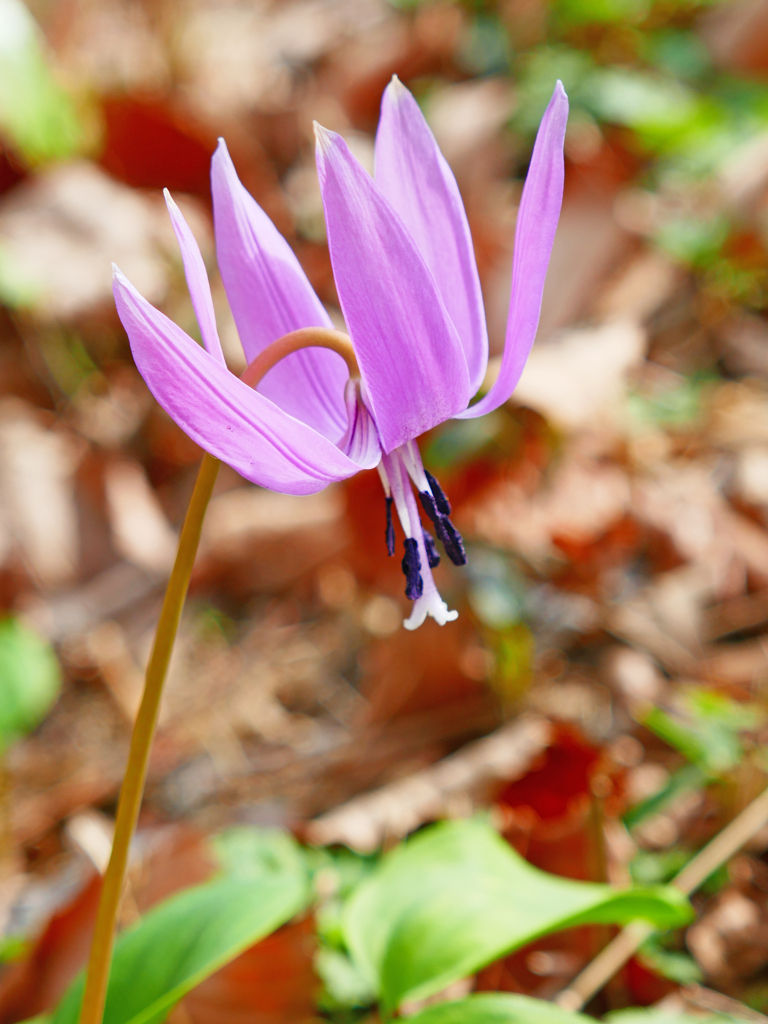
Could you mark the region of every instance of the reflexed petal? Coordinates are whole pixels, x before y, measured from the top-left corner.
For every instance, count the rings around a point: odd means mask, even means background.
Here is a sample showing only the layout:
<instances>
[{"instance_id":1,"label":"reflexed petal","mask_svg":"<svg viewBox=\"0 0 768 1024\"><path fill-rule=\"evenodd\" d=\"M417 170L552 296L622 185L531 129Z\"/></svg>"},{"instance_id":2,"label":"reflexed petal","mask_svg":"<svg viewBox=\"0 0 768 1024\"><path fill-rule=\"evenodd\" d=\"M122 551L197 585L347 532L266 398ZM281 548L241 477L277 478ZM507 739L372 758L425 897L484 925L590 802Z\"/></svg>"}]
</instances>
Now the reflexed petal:
<instances>
[{"instance_id":1,"label":"reflexed petal","mask_svg":"<svg viewBox=\"0 0 768 1024\"><path fill-rule=\"evenodd\" d=\"M221 363L226 364L217 330L209 280L199 247L181 212L166 188L164 194L174 230L180 248L190 295L206 350Z\"/></svg>"},{"instance_id":2,"label":"reflexed petal","mask_svg":"<svg viewBox=\"0 0 768 1024\"><path fill-rule=\"evenodd\" d=\"M491 389L481 400L461 414L459 418L473 418L491 411L507 401L518 382L536 335L546 274L557 227L562 202L564 174L563 145L568 113L568 101L562 83L558 81L552 98L541 122L521 199L516 226L512 274L512 289L504 352L498 377Z\"/></svg>"},{"instance_id":3,"label":"reflexed petal","mask_svg":"<svg viewBox=\"0 0 768 1024\"><path fill-rule=\"evenodd\" d=\"M205 450L230 465L246 479L279 492L295 494L316 493L330 482L352 476L360 467L321 434L296 419L239 380L140 295L120 272L115 270L114 291L118 312L129 338L136 365L157 401L184 431Z\"/></svg>"},{"instance_id":4,"label":"reflexed petal","mask_svg":"<svg viewBox=\"0 0 768 1024\"><path fill-rule=\"evenodd\" d=\"M317 126L317 160L331 256L339 297L366 388L367 397L385 452L391 450L464 409L470 394L466 361L461 344L431 274L405 226L369 176L351 154L341 137Z\"/></svg>"},{"instance_id":5,"label":"reflexed petal","mask_svg":"<svg viewBox=\"0 0 768 1024\"><path fill-rule=\"evenodd\" d=\"M249 363L268 345L283 335L299 328L313 326L332 327L332 323L306 277L294 253L269 218L241 184L222 139L212 161L212 185L217 257L227 295L247 359ZM336 442L347 426L344 402L344 386L349 373L342 359L332 351L314 348L291 354L269 373L258 389L283 409Z\"/></svg>"},{"instance_id":6,"label":"reflexed petal","mask_svg":"<svg viewBox=\"0 0 768 1024\"><path fill-rule=\"evenodd\" d=\"M396 77L385 89L376 141L375 180L380 189L403 220L435 278L443 300L457 330L466 356L472 394L481 385L487 367L488 343L482 295L470 232L461 196L452 171L440 151L415 99Z\"/></svg>"}]
</instances>

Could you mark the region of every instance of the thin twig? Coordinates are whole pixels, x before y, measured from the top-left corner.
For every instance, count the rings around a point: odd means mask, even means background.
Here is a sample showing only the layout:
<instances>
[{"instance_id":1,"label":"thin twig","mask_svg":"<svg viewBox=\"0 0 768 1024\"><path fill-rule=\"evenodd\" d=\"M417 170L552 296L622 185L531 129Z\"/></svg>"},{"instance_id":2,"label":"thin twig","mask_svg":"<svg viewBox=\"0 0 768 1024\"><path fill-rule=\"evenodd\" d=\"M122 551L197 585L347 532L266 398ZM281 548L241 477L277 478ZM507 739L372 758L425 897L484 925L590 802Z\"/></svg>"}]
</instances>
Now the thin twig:
<instances>
[{"instance_id":1,"label":"thin twig","mask_svg":"<svg viewBox=\"0 0 768 1024\"><path fill-rule=\"evenodd\" d=\"M751 839L768 821L768 787L738 815L694 857L688 863L671 883L688 895L700 886L708 877ZM556 997L555 1002L565 1009L573 1011L581 1009L631 957L655 929L646 921L635 921L626 926L618 936L602 950L571 984Z\"/></svg>"}]
</instances>

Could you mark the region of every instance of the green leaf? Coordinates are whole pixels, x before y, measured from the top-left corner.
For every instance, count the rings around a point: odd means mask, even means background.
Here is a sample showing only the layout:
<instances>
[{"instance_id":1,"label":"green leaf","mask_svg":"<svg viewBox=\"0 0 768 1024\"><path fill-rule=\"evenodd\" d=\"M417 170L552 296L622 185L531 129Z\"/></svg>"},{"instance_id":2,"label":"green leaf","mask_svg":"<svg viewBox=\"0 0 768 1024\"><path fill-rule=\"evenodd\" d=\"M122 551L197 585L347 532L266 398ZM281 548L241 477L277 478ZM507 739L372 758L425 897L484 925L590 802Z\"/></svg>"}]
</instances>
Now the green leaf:
<instances>
[{"instance_id":1,"label":"green leaf","mask_svg":"<svg viewBox=\"0 0 768 1024\"><path fill-rule=\"evenodd\" d=\"M689 687L682 690L678 697L677 706L670 711L653 707L643 719L643 725L677 749L693 764L714 776L731 769L743 759L743 749L740 737L741 731L755 731L765 720L765 710L754 704L740 704L724 695L696 687Z\"/></svg>"},{"instance_id":2,"label":"green leaf","mask_svg":"<svg viewBox=\"0 0 768 1024\"><path fill-rule=\"evenodd\" d=\"M365 1007L373 1003L375 998L368 984L353 961L343 953L327 946L319 949L314 962L315 969L325 987L320 997L320 1004L323 1009L329 1010L343 1008Z\"/></svg>"},{"instance_id":3,"label":"green leaf","mask_svg":"<svg viewBox=\"0 0 768 1024\"><path fill-rule=\"evenodd\" d=\"M680 1012L658 1010L652 1007L645 1009L633 1008L611 1012L604 1019L611 1024L733 1024L737 1021L751 1019L746 1016L742 1018L721 1014L701 1015L687 1014ZM745 1014L749 1014L749 1010L745 1006Z\"/></svg>"},{"instance_id":4,"label":"green leaf","mask_svg":"<svg viewBox=\"0 0 768 1024\"><path fill-rule=\"evenodd\" d=\"M212 850L224 874L244 880L261 878L266 874L279 875L283 874L306 878L306 863L303 851L290 834L277 828L265 828L241 826L231 828L213 837L211 841Z\"/></svg>"},{"instance_id":5,"label":"green leaf","mask_svg":"<svg viewBox=\"0 0 768 1024\"><path fill-rule=\"evenodd\" d=\"M680 985L688 985L700 983L705 979L702 970L693 958L686 953L679 950L665 948L659 935L652 935L642 946L639 953L640 962L648 969Z\"/></svg>"},{"instance_id":6,"label":"green leaf","mask_svg":"<svg viewBox=\"0 0 768 1024\"><path fill-rule=\"evenodd\" d=\"M58 83L48 66L40 34L32 16L22 0L0 0L0 129L27 163L36 164L59 158L65 158L79 152L84 146L83 124L70 97Z\"/></svg>"},{"instance_id":7,"label":"green leaf","mask_svg":"<svg viewBox=\"0 0 768 1024\"><path fill-rule=\"evenodd\" d=\"M569 1012L550 1002L517 994L497 993L476 994L461 1000L437 1004L409 1018L409 1024L594 1024L593 1018L581 1014Z\"/></svg>"},{"instance_id":8,"label":"green leaf","mask_svg":"<svg viewBox=\"0 0 768 1024\"><path fill-rule=\"evenodd\" d=\"M50 647L39 635L15 618L0 619L0 754L14 741L32 731L43 719L57 698L61 687L61 672L55 655Z\"/></svg>"},{"instance_id":9,"label":"green leaf","mask_svg":"<svg viewBox=\"0 0 768 1024\"><path fill-rule=\"evenodd\" d=\"M392 1012L405 999L424 998L543 934L585 923L622 923L641 917L664 929L688 922L691 908L680 892L670 888L616 890L608 885L578 882L541 872L527 863L485 823L477 820L442 824L426 829L384 858L381 865L350 899L344 921L348 949L382 999L384 1012Z\"/></svg>"},{"instance_id":10,"label":"green leaf","mask_svg":"<svg viewBox=\"0 0 768 1024\"><path fill-rule=\"evenodd\" d=\"M632 829L653 815L660 812L682 794L701 788L706 782L709 776L704 770L695 765L686 765L672 775L664 787L658 792L649 797L628 811L623 818L623 823L628 829Z\"/></svg>"},{"instance_id":11,"label":"green leaf","mask_svg":"<svg viewBox=\"0 0 768 1024\"><path fill-rule=\"evenodd\" d=\"M292 918L306 906L308 895L306 872L299 856L292 864L279 862L269 867L263 860L261 870L243 870L241 863L231 876L217 879L177 895L153 909L135 926L123 934L117 942L110 980L103 1024L160 1024L179 1000L193 988L246 949ZM83 985L81 976L69 990L53 1018L52 1024L77 1024Z\"/></svg>"}]
</instances>

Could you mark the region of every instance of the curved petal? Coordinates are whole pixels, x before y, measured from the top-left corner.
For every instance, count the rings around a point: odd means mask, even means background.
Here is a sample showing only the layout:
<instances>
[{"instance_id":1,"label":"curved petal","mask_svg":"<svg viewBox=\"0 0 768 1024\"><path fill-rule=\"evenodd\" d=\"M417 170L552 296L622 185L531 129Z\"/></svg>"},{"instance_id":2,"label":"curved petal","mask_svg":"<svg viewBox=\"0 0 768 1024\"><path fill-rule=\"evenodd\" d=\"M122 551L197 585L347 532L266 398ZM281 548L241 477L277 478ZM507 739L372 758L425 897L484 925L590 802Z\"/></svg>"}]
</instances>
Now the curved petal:
<instances>
[{"instance_id":1,"label":"curved petal","mask_svg":"<svg viewBox=\"0 0 768 1024\"><path fill-rule=\"evenodd\" d=\"M494 410L509 399L521 375L536 335L545 280L562 204L564 174L563 145L568 113L568 98L559 80L539 128L519 208L515 234L512 274L512 289L504 352L498 377L491 389L481 400L461 414L458 418L473 418Z\"/></svg>"},{"instance_id":2,"label":"curved petal","mask_svg":"<svg viewBox=\"0 0 768 1024\"><path fill-rule=\"evenodd\" d=\"M348 427L337 446L362 469L375 468L381 460L381 448L375 424L363 400L360 379L348 378L345 390L345 399L348 417Z\"/></svg>"},{"instance_id":3,"label":"curved petal","mask_svg":"<svg viewBox=\"0 0 768 1024\"><path fill-rule=\"evenodd\" d=\"M213 158L211 172L217 257L227 295L247 359L250 363L266 346L290 331L309 326L333 327L332 323L306 277L294 253L266 214L240 183L225 145L222 139ZM258 389L283 409L336 442L347 426L343 390L349 373L342 359L330 350L308 349L289 356L270 372Z\"/></svg>"},{"instance_id":4,"label":"curved petal","mask_svg":"<svg viewBox=\"0 0 768 1024\"><path fill-rule=\"evenodd\" d=\"M488 357L488 340L482 295L469 226L460 193L454 175L442 154L423 115L411 93L394 77L384 92L380 120L376 138L375 182L404 222L434 276L446 307L459 335L467 362L472 394L480 385L486 372Z\"/></svg>"},{"instance_id":5,"label":"curved petal","mask_svg":"<svg viewBox=\"0 0 768 1024\"><path fill-rule=\"evenodd\" d=\"M466 360L458 336L441 298L434 279L402 221L338 135L316 126L318 167L332 264L340 301L354 345L369 404L384 448L388 452L464 409L470 394Z\"/></svg>"},{"instance_id":6,"label":"curved petal","mask_svg":"<svg viewBox=\"0 0 768 1024\"><path fill-rule=\"evenodd\" d=\"M151 306L116 268L113 290L120 318L127 333L137 367L159 404L195 442L252 482L282 493L307 494L322 490L329 482L349 477L361 468L324 436L290 415L242 382L192 340L177 325Z\"/></svg>"},{"instance_id":7,"label":"curved petal","mask_svg":"<svg viewBox=\"0 0 768 1024\"><path fill-rule=\"evenodd\" d=\"M225 365L225 360L217 330L209 280L199 247L180 210L166 188L164 194L169 213L181 253L190 296L200 328L203 343L209 354Z\"/></svg>"}]
</instances>

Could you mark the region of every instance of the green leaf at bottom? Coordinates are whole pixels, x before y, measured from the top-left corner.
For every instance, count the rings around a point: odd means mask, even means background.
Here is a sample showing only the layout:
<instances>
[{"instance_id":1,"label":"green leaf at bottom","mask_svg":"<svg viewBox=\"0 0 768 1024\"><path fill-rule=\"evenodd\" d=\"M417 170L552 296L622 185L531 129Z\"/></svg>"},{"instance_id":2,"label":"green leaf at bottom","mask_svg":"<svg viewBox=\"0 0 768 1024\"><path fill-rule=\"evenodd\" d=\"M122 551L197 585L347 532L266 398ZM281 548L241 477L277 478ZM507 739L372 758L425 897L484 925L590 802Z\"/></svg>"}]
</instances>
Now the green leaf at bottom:
<instances>
[{"instance_id":1,"label":"green leaf at bottom","mask_svg":"<svg viewBox=\"0 0 768 1024\"><path fill-rule=\"evenodd\" d=\"M584 1015L567 1011L550 1002L522 995L505 993L484 993L470 996L464 999L437 1004L407 1019L409 1024L595 1024L594 1019Z\"/></svg>"},{"instance_id":2,"label":"green leaf at bottom","mask_svg":"<svg viewBox=\"0 0 768 1024\"><path fill-rule=\"evenodd\" d=\"M624 923L640 917L664 929L686 923L691 917L690 905L678 890L666 886L617 890L608 885L579 882L544 873L528 864L488 826L476 820L441 824L425 830L384 858L381 866L359 888L348 903L344 923L346 941L354 959L381 999L385 1014L394 1011L404 1000L429 997L454 981L547 933L586 923Z\"/></svg>"},{"instance_id":3,"label":"green leaf at bottom","mask_svg":"<svg viewBox=\"0 0 768 1024\"><path fill-rule=\"evenodd\" d=\"M121 936L116 946L103 1024L159 1024L186 993L240 953L290 919L305 906L307 892L306 877L298 872L265 872L254 878L232 877L218 879L179 894L153 909L134 927ZM83 986L82 976L70 989L50 1024L77 1024Z\"/></svg>"}]
</instances>

